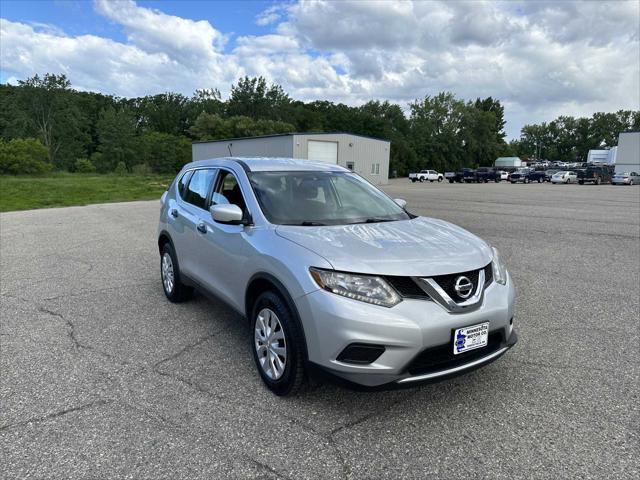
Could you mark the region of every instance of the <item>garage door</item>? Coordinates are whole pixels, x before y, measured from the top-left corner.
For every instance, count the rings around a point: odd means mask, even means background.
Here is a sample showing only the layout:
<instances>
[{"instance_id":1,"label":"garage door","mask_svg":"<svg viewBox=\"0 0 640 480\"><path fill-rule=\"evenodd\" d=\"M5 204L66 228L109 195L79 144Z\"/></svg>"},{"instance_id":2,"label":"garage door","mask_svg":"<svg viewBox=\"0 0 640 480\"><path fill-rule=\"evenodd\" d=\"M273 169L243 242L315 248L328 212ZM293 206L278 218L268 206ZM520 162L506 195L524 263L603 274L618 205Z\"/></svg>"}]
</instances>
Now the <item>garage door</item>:
<instances>
[{"instance_id":1,"label":"garage door","mask_svg":"<svg viewBox=\"0 0 640 480\"><path fill-rule=\"evenodd\" d=\"M336 164L338 160L338 142L319 141L309 140L308 143L308 160Z\"/></svg>"}]
</instances>

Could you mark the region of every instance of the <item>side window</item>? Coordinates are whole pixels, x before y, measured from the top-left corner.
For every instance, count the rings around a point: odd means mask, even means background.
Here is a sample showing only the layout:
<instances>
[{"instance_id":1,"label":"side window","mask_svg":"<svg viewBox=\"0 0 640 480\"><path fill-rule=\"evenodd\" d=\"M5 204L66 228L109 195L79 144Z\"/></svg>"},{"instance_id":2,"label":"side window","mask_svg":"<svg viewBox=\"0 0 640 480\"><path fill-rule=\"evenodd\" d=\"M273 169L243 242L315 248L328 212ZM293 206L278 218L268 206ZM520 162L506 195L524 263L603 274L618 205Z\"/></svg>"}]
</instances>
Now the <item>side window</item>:
<instances>
[{"instance_id":1,"label":"side window","mask_svg":"<svg viewBox=\"0 0 640 480\"><path fill-rule=\"evenodd\" d=\"M187 189L187 185L192 174L192 171L188 171L181 177L178 183L178 191L180 196L184 201L186 193Z\"/></svg>"},{"instance_id":2,"label":"side window","mask_svg":"<svg viewBox=\"0 0 640 480\"><path fill-rule=\"evenodd\" d=\"M185 201L203 209L207 209L207 197L211 187L212 182L215 176L216 169L203 169L201 170L196 170L192 175L187 188L184 199Z\"/></svg>"},{"instance_id":3,"label":"side window","mask_svg":"<svg viewBox=\"0 0 640 480\"><path fill-rule=\"evenodd\" d=\"M246 213L247 209L238 181L234 174L228 171L222 170L221 169L219 178L217 182L216 187L212 196L212 205L221 204L234 204L238 206Z\"/></svg>"}]
</instances>

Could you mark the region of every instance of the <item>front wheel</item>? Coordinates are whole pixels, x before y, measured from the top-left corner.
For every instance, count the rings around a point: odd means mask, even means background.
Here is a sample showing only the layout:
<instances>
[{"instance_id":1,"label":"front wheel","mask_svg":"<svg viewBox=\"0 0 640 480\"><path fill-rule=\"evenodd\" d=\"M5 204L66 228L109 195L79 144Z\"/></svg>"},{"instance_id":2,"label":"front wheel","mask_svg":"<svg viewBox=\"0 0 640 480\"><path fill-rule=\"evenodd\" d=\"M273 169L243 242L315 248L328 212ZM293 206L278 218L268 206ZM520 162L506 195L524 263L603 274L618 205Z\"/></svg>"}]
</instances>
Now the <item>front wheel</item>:
<instances>
[{"instance_id":1,"label":"front wheel","mask_svg":"<svg viewBox=\"0 0 640 480\"><path fill-rule=\"evenodd\" d=\"M171 302L178 303L188 300L193 295L193 289L182 283L180 271L178 264L176 255L170 243L167 242L163 247L161 257L161 278L165 295Z\"/></svg>"},{"instance_id":2,"label":"front wheel","mask_svg":"<svg viewBox=\"0 0 640 480\"><path fill-rule=\"evenodd\" d=\"M416 183L414 182L418 181L414 178L411 179L412 183Z\"/></svg>"},{"instance_id":3,"label":"front wheel","mask_svg":"<svg viewBox=\"0 0 640 480\"><path fill-rule=\"evenodd\" d=\"M437 179L438 183L439 183L443 181L443 178L442 177L438 177L438 181Z\"/></svg>"},{"instance_id":4,"label":"front wheel","mask_svg":"<svg viewBox=\"0 0 640 480\"><path fill-rule=\"evenodd\" d=\"M424 178L422 177L418 180L422 183L424 182Z\"/></svg>"},{"instance_id":5,"label":"front wheel","mask_svg":"<svg viewBox=\"0 0 640 480\"><path fill-rule=\"evenodd\" d=\"M273 393L280 396L293 395L300 389L304 379L303 342L302 335L289 308L280 295L272 291L266 291L259 296L253 306L251 317L251 325L253 333L252 344L253 357L259 373L264 383Z\"/></svg>"}]
</instances>

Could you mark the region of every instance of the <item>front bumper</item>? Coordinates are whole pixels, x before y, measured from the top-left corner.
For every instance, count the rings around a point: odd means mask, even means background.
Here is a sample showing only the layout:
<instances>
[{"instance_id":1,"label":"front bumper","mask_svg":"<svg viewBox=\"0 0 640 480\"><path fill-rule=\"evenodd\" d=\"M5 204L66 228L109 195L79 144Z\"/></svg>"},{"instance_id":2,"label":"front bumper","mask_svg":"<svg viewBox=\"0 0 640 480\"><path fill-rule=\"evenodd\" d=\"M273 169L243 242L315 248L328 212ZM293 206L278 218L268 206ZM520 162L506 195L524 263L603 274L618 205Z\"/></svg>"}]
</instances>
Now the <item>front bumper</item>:
<instances>
[{"instance_id":1,"label":"front bumper","mask_svg":"<svg viewBox=\"0 0 640 480\"><path fill-rule=\"evenodd\" d=\"M394 386L406 386L421 382L435 381L478 368L498 358L514 345L517 340L513 326L515 291L510 276L504 286L493 282L485 291L480 308L470 312L452 314L433 300L405 299L393 308L380 307L342 297L320 289L297 299L296 304L304 327L309 363L318 370L356 385L368 387ZM452 364L445 357L439 365L443 368L429 369L424 372L412 368L419 356L432 349L447 348L453 349L452 333L455 329L489 321L489 334L500 335L499 345L493 345L492 349L483 348L475 350L473 355L460 354ZM337 357L348 345L355 344L384 345L384 352L370 364L355 364L338 361Z\"/></svg>"}]
</instances>

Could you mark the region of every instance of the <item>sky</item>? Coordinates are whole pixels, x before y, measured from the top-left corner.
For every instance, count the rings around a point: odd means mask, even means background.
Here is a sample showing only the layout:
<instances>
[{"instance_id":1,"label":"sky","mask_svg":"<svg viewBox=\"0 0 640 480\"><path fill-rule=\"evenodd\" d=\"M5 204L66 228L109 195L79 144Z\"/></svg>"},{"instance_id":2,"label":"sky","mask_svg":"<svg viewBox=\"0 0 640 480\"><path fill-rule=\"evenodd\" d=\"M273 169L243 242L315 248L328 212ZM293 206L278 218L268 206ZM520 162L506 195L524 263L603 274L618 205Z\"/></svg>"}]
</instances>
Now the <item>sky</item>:
<instances>
[{"instance_id":1,"label":"sky","mask_svg":"<svg viewBox=\"0 0 640 480\"><path fill-rule=\"evenodd\" d=\"M597 111L640 110L640 1L510 1L504 2L462 1L349 1L295 0L284 2L260 1L193 1L73 0L34 1L0 0L0 83L13 83L38 73L65 73L76 89L128 97L172 91L190 95L198 88L217 88L226 98L232 85L243 75L266 77L269 82L280 84L292 98L305 101L324 99L358 106L371 99L388 100L407 108L410 101L449 90L465 101L489 96L499 99L505 107L507 138L518 138L522 125L552 120L560 115L589 116Z\"/></svg>"}]
</instances>

